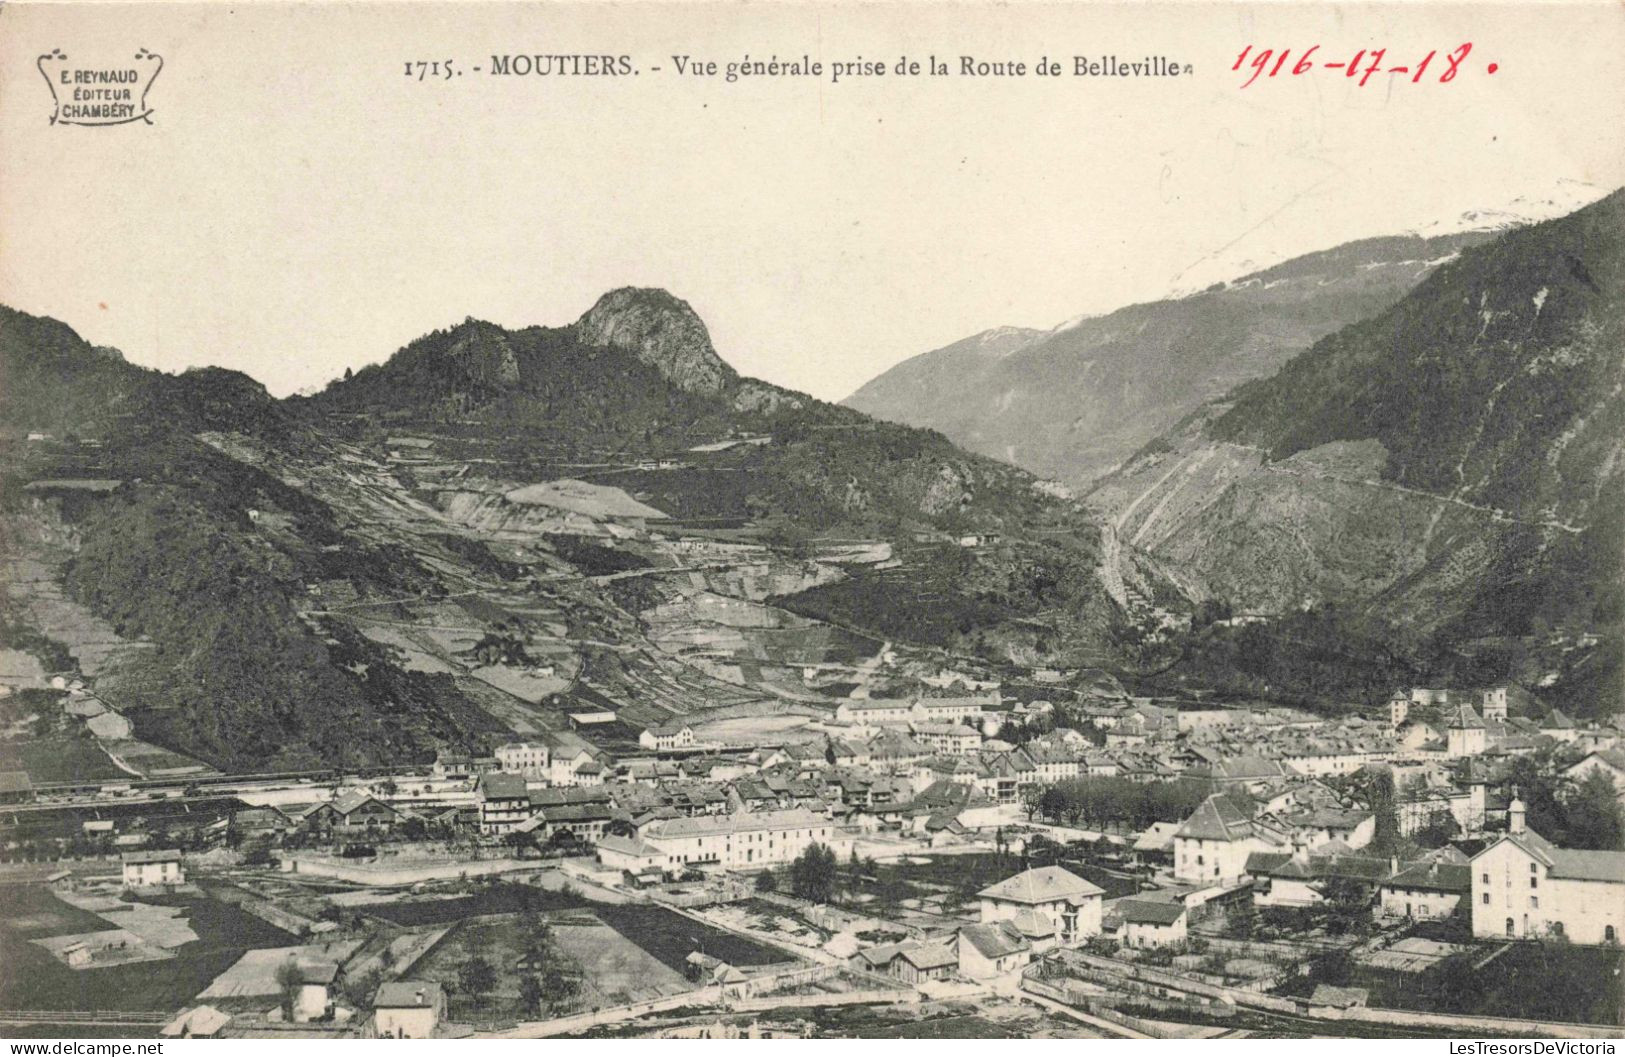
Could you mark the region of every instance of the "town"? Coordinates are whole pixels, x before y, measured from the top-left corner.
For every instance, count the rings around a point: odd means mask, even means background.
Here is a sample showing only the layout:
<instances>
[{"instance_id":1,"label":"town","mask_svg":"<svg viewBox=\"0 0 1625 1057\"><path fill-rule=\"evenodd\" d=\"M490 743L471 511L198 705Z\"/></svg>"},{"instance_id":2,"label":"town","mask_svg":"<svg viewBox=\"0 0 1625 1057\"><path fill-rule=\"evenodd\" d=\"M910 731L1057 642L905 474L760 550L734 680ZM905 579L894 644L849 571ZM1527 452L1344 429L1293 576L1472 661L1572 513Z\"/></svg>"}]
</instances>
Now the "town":
<instances>
[{"instance_id":1,"label":"town","mask_svg":"<svg viewBox=\"0 0 1625 1057\"><path fill-rule=\"evenodd\" d=\"M6 901L0 935L13 976L3 1018L11 1025L74 1023L182 1037L535 1037L552 1036L771 1037L940 1030L970 1037L1233 1037L1341 1033L1602 1036L1618 1028L1625 857L1617 848L1625 767L1621 726L1526 715L1532 700L1518 688L1399 689L1382 708L1329 718L1290 708L1132 698L1102 671L1044 672L1049 699L954 683L898 698L851 697L786 741L704 740L682 720L642 729L635 749L612 755L567 732L496 744L488 757L444 754L431 767L34 785L25 773L0 774Z\"/></svg>"}]
</instances>

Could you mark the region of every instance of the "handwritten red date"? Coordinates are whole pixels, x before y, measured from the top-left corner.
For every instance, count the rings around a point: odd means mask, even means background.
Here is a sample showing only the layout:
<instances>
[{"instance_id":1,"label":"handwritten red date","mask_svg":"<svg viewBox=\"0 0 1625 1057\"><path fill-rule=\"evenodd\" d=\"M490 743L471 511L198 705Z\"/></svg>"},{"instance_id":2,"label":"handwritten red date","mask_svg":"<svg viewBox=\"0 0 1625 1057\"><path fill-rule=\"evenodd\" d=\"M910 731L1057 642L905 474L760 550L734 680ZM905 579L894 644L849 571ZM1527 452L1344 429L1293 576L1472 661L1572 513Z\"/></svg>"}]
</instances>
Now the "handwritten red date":
<instances>
[{"instance_id":1,"label":"handwritten red date","mask_svg":"<svg viewBox=\"0 0 1625 1057\"><path fill-rule=\"evenodd\" d=\"M1240 87L1246 89L1262 78L1274 78L1281 75L1300 77L1315 70L1336 70L1349 80L1358 79L1358 85L1363 88L1377 74L1406 75L1411 83L1421 83L1432 68L1437 83L1450 84L1464 68L1463 64L1473 49L1472 43L1466 42L1440 57L1438 50L1431 50L1417 62L1384 66L1388 49L1360 49L1344 62L1328 55L1322 58L1320 44L1313 45L1295 55L1293 49L1263 49L1255 52L1253 45L1248 45L1241 51L1232 67L1232 71L1252 71ZM1498 64L1490 62L1486 68L1490 75L1498 71Z\"/></svg>"}]
</instances>

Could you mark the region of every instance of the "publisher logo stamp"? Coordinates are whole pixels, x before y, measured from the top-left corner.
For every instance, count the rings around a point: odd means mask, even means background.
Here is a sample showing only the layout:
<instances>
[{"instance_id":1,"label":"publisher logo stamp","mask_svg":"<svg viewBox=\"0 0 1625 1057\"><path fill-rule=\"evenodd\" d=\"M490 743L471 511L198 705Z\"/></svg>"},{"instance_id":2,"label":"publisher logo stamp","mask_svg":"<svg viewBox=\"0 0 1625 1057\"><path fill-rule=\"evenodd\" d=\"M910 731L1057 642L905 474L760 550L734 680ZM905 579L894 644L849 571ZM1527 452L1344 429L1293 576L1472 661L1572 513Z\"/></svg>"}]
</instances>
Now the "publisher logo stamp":
<instances>
[{"instance_id":1,"label":"publisher logo stamp","mask_svg":"<svg viewBox=\"0 0 1625 1057\"><path fill-rule=\"evenodd\" d=\"M92 127L120 125L141 121L153 124L153 111L148 102L148 95L163 66L162 57L143 48L136 52L130 62L76 63L59 48L39 56L36 65L51 91L54 107L49 121L53 125L74 125Z\"/></svg>"}]
</instances>

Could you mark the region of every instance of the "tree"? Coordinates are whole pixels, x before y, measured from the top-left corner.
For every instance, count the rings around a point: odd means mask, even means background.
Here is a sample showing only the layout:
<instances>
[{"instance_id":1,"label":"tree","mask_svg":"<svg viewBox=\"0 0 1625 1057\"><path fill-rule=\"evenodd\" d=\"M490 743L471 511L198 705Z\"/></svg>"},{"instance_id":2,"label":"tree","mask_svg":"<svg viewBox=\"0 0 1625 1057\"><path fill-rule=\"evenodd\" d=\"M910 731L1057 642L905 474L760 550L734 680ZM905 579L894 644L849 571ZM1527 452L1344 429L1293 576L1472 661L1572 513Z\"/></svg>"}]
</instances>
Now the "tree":
<instances>
[{"instance_id":1,"label":"tree","mask_svg":"<svg viewBox=\"0 0 1625 1057\"><path fill-rule=\"evenodd\" d=\"M791 889L794 895L815 903L827 903L833 897L837 878L837 867L834 853L828 846L815 842L807 848L791 864Z\"/></svg>"},{"instance_id":2,"label":"tree","mask_svg":"<svg viewBox=\"0 0 1625 1057\"><path fill-rule=\"evenodd\" d=\"M1252 938L1258 922L1257 910L1250 892L1227 910L1226 931L1230 937L1244 940Z\"/></svg>"},{"instance_id":3,"label":"tree","mask_svg":"<svg viewBox=\"0 0 1625 1057\"><path fill-rule=\"evenodd\" d=\"M581 990L580 980L575 976L564 971L562 967L551 964L542 974L540 982L542 996L547 1003L550 1010L555 1013L561 1012L571 1004Z\"/></svg>"},{"instance_id":4,"label":"tree","mask_svg":"<svg viewBox=\"0 0 1625 1057\"><path fill-rule=\"evenodd\" d=\"M519 986L519 1002L522 1009L533 1016L540 1014L544 998L542 983L537 976L527 974L521 978Z\"/></svg>"},{"instance_id":5,"label":"tree","mask_svg":"<svg viewBox=\"0 0 1625 1057\"><path fill-rule=\"evenodd\" d=\"M1042 792L1039 803L1039 810L1044 817L1054 823L1059 823L1067 810L1068 804L1068 799L1065 793L1057 786L1047 786Z\"/></svg>"},{"instance_id":6,"label":"tree","mask_svg":"<svg viewBox=\"0 0 1625 1057\"><path fill-rule=\"evenodd\" d=\"M1447 809L1438 809L1431 813L1425 824L1412 833L1411 837L1418 846L1424 849L1436 849L1444 846L1458 835L1460 827Z\"/></svg>"},{"instance_id":7,"label":"tree","mask_svg":"<svg viewBox=\"0 0 1625 1057\"><path fill-rule=\"evenodd\" d=\"M291 1019L302 982L302 973L292 957L278 965L275 971L275 981L279 990L284 1015Z\"/></svg>"},{"instance_id":8,"label":"tree","mask_svg":"<svg viewBox=\"0 0 1625 1057\"><path fill-rule=\"evenodd\" d=\"M1612 778L1599 768L1586 776L1574 789L1566 805L1567 836L1569 846L1582 849L1615 850L1625 845L1625 826L1622 822L1621 806Z\"/></svg>"},{"instance_id":9,"label":"tree","mask_svg":"<svg viewBox=\"0 0 1625 1057\"><path fill-rule=\"evenodd\" d=\"M1323 890L1327 913L1326 930L1331 935L1368 931L1371 923L1371 899L1368 889L1362 882L1350 878L1336 877L1327 882Z\"/></svg>"},{"instance_id":10,"label":"tree","mask_svg":"<svg viewBox=\"0 0 1625 1057\"><path fill-rule=\"evenodd\" d=\"M978 896L979 888L974 878L968 875L961 878L949 898L949 904L954 909L961 909L975 902Z\"/></svg>"},{"instance_id":11,"label":"tree","mask_svg":"<svg viewBox=\"0 0 1625 1057\"><path fill-rule=\"evenodd\" d=\"M1031 822L1042 806L1044 796L1048 789L1035 783L1022 788L1020 796L1022 806L1029 821Z\"/></svg>"},{"instance_id":12,"label":"tree","mask_svg":"<svg viewBox=\"0 0 1625 1057\"><path fill-rule=\"evenodd\" d=\"M496 972L491 962L483 956L477 955L463 963L458 970L458 989L471 997L477 1005L483 1005L487 996L495 988L497 981Z\"/></svg>"},{"instance_id":13,"label":"tree","mask_svg":"<svg viewBox=\"0 0 1625 1057\"><path fill-rule=\"evenodd\" d=\"M1369 770L1363 783L1362 794L1368 808L1373 812L1375 828L1368 853L1380 857L1396 854L1400 839L1393 774L1387 767Z\"/></svg>"},{"instance_id":14,"label":"tree","mask_svg":"<svg viewBox=\"0 0 1625 1057\"><path fill-rule=\"evenodd\" d=\"M356 1008L364 1008L370 1006L376 994L377 989L383 978L382 972L375 968L352 977L344 977L341 984L341 992L347 1003Z\"/></svg>"},{"instance_id":15,"label":"tree","mask_svg":"<svg viewBox=\"0 0 1625 1057\"><path fill-rule=\"evenodd\" d=\"M777 890L777 880L775 874L770 870L765 870L755 878L755 891L770 893Z\"/></svg>"},{"instance_id":16,"label":"tree","mask_svg":"<svg viewBox=\"0 0 1625 1057\"><path fill-rule=\"evenodd\" d=\"M1102 957L1113 957L1120 947L1119 941L1103 934L1098 934L1089 938L1085 945L1085 950L1090 954Z\"/></svg>"}]
</instances>

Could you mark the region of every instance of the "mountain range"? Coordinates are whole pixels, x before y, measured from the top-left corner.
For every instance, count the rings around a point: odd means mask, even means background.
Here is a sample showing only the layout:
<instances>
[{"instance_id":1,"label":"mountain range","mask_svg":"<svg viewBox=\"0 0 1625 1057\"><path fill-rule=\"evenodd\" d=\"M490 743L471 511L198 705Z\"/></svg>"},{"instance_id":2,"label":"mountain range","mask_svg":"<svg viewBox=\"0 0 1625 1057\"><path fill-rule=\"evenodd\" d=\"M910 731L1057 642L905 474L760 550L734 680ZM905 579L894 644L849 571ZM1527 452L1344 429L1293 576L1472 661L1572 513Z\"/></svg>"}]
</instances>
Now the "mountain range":
<instances>
[{"instance_id":1,"label":"mountain range","mask_svg":"<svg viewBox=\"0 0 1625 1057\"><path fill-rule=\"evenodd\" d=\"M1625 271L1625 192L1618 192L1569 216L1515 230L1460 252L1389 309L1327 337L1271 374L1204 405L1096 484L1087 497L1123 542L1175 568L1191 593L1219 595L1245 610L1271 612L1324 601L1359 602L1422 629L1457 624L1462 633L1523 635L1560 627L1574 631L1619 619L1621 528L1625 523Z\"/></svg>"},{"instance_id":2,"label":"mountain range","mask_svg":"<svg viewBox=\"0 0 1625 1057\"><path fill-rule=\"evenodd\" d=\"M1119 608L1097 579L1100 535L1093 523L1022 470L960 450L937 433L891 424L739 375L716 355L704 324L686 303L662 290L613 290L569 326L510 329L471 319L412 341L381 364L348 373L315 395L276 400L248 376L217 367L163 375L88 344L61 322L0 308L0 415L10 441L0 467L0 522L14 559L1 617L20 640L66 647L102 701L132 721L137 739L228 770L431 759L436 751L486 751L494 740L570 729L570 710L615 708L612 739L707 708L813 707L867 678L883 649L920 675L946 664L1100 655Z\"/></svg>"},{"instance_id":3,"label":"mountain range","mask_svg":"<svg viewBox=\"0 0 1625 1057\"><path fill-rule=\"evenodd\" d=\"M86 679L98 701L134 725L119 757L243 770L420 761L543 733L589 750L630 746L641 727L684 719L822 715L849 692L884 694L957 678L1026 679L1036 667L1108 666L1142 692L1246 694L1311 705L1329 695L1386 696L1397 679L1448 679L1465 670L1524 682L1574 714L1596 715L1618 701L1625 512L1624 191L1556 220L1515 228L1367 241L1304 257L1179 300L1132 307L1048 333L1006 329L975 337L865 388L898 401L923 393L926 419L966 392L967 422L942 429L1028 467L965 451L947 437L740 376L715 353L703 320L664 290L612 290L572 324L512 329L473 319L430 333L314 394L278 400L247 375L217 367L163 375L86 342L64 323L0 307L0 525L7 561L0 620L7 642ZM614 722L577 733L576 716L609 712Z\"/></svg>"},{"instance_id":4,"label":"mountain range","mask_svg":"<svg viewBox=\"0 0 1625 1057\"><path fill-rule=\"evenodd\" d=\"M1364 239L1298 257L1184 294L1069 321L1049 331L1002 326L906 360L861 387L841 403L881 419L936 429L961 445L1081 491L1202 405L1246 381L1266 377L1318 340L1390 307L1441 264L1513 227L1566 214L1601 194L1582 185L1561 187L1545 198L1516 200L1503 209L1475 211L1451 222L1430 225L1423 233ZM1206 262L1209 275L1219 262Z\"/></svg>"}]
</instances>

